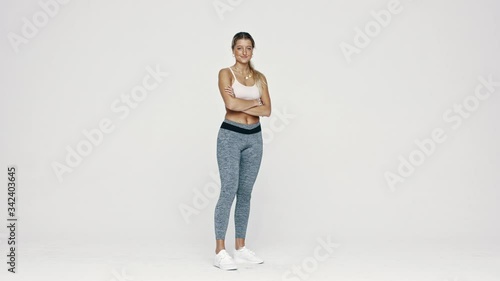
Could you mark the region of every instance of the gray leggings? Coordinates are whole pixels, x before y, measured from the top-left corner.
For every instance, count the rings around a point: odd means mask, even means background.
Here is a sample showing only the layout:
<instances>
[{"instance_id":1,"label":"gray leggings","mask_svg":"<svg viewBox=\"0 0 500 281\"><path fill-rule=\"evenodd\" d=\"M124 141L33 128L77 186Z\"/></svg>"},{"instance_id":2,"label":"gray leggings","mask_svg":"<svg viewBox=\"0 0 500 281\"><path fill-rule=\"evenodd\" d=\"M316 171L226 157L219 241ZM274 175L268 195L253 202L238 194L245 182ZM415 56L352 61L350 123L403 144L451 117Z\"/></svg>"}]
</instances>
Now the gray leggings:
<instances>
[{"instance_id":1,"label":"gray leggings","mask_svg":"<svg viewBox=\"0 0 500 281\"><path fill-rule=\"evenodd\" d=\"M260 122L253 124L244 124L225 119L218 133L217 144L217 159L221 182L221 186L220 195L215 210L214 218L215 224L215 233L216 239L225 239L225 235L227 230L231 207L236 195L236 202L234 218L235 220L235 238L245 238L250 210L250 202L252 189L259 171L263 152L263 146Z\"/></svg>"}]
</instances>

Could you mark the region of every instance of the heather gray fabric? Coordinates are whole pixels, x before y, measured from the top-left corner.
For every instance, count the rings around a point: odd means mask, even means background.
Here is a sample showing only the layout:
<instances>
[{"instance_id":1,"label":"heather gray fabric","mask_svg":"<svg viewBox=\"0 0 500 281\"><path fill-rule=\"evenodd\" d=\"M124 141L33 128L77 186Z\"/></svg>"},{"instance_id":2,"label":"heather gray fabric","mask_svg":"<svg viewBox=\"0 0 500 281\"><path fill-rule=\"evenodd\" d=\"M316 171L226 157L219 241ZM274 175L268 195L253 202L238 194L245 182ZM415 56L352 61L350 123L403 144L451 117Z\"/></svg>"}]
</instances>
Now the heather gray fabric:
<instances>
[{"instance_id":1,"label":"heather gray fabric","mask_svg":"<svg viewBox=\"0 0 500 281\"><path fill-rule=\"evenodd\" d=\"M216 239L225 239L230 213L230 209L236 195L235 218L235 238L245 238L250 210L250 205L251 193L260 167L263 151L262 133L245 134L222 128L220 128L217 140L217 158L221 182L221 188L220 195L215 210L214 218L215 224L215 233ZM261 123L251 124L242 124L224 118L224 122L237 126L244 129L253 129L259 126Z\"/></svg>"}]
</instances>

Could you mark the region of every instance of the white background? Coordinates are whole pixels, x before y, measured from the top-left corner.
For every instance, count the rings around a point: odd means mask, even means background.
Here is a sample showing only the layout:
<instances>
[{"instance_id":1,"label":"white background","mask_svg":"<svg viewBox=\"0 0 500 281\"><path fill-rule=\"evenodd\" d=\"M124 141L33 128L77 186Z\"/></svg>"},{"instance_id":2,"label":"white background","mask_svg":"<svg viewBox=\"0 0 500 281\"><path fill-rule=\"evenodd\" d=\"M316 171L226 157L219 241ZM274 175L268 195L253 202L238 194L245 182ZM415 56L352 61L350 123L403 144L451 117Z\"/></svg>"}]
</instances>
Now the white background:
<instances>
[{"instance_id":1,"label":"white background","mask_svg":"<svg viewBox=\"0 0 500 281\"><path fill-rule=\"evenodd\" d=\"M266 142L260 173L254 188L247 244L262 252L273 248L278 261L281 249L294 246L298 251L288 253L290 265L299 264L317 245L316 239L329 236L347 252L359 244L451 245L457 251L470 244L469 258L478 255L479 242L488 249L491 268L465 267L457 264L449 272L429 271L418 280L461 280L495 280L499 273L491 269L498 265L500 157L499 86L455 129L442 115L474 94L480 76L500 82L499 58L500 40L499 2L491 0L471 1L399 1L400 9L360 53L347 57L339 46L343 42L354 46L356 31L375 20L369 12L387 10L389 1L229 1L231 10L217 12L212 1L68 1L24 44L13 46L8 34L22 35L24 17L33 23L33 15L43 10L37 1L6 1L0 3L1 98L0 107L0 165L4 172L0 206L6 224L7 165L18 167L19 275L7 274L5 262L0 271L8 278L32 276L62 281L53 271L35 272L28 262L38 260L36 249L45 245L79 245L83 248L104 245L123 249L141 242L166 245L165 256L181 254L194 245L197 257L210 272L214 245L213 214L217 196L208 196L208 201L187 219L180 210L183 205L193 207L207 186L214 186L217 167L215 153L217 132L226 112L217 87L217 71L234 63L230 48L232 36L239 31L248 31L256 41L253 64L267 76L273 108L271 118L261 118ZM115 126L81 163L59 181L52 166L55 161L64 165L68 146L74 148L86 138L81 131L96 129L103 118L110 118ZM447 139L408 177L391 189L383 175L387 172L397 173L400 154L406 159L418 148L414 141L430 138L434 129L442 128ZM168 77L124 119L110 109L113 102L141 83L148 66L170 73ZM407 280L417 276L404 271L392 277L368 273L363 277L355 267L343 273L344 280ZM341 268L332 258L310 275L311 281L336 275L334 268ZM0 228L2 258L6 253L7 228ZM109 270L98 273L91 280L110 280L113 276ZM234 230L232 213L226 246L232 247ZM74 266L82 265L85 255L73 251ZM272 280L279 280L286 267L272 271ZM145 271L135 270L135 280L147 280ZM54 254L55 264L69 261Z\"/></svg>"}]
</instances>

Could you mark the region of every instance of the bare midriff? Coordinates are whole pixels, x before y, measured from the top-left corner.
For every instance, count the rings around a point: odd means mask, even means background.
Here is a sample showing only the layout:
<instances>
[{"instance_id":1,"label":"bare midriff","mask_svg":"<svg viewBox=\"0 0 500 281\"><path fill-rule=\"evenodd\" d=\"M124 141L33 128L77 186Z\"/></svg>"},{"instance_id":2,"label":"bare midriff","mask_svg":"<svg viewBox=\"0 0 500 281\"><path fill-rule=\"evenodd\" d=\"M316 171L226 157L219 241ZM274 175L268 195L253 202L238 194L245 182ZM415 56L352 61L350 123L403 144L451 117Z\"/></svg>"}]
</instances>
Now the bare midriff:
<instances>
[{"instance_id":1,"label":"bare midriff","mask_svg":"<svg viewBox=\"0 0 500 281\"><path fill-rule=\"evenodd\" d=\"M254 124L258 122L260 120L258 116L254 116L246 113L245 112L233 111L229 109L226 108L226 113L225 118L232 121L245 124Z\"/></svg>"}]
</instances>

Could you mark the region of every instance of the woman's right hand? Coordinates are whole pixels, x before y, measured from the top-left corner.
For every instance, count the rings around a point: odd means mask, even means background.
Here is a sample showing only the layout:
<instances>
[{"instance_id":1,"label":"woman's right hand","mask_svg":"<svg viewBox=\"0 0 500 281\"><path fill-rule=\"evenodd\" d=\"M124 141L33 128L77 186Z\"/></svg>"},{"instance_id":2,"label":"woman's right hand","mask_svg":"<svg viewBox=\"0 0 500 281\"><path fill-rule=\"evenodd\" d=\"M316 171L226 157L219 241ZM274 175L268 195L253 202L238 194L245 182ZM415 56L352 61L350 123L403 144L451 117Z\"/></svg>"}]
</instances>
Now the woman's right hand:
<instances>
[{"instance_id":1,"label":"woman's right hand","mask_svg":"<svg viewBox=\"0 0 500 281\"><path fill-rule=\"evenodd\" d=\"M227 86L224 90L225 90L225 92L234 98L235 96L233 89L231 86Z\"/></svg>"}]
</instances>

